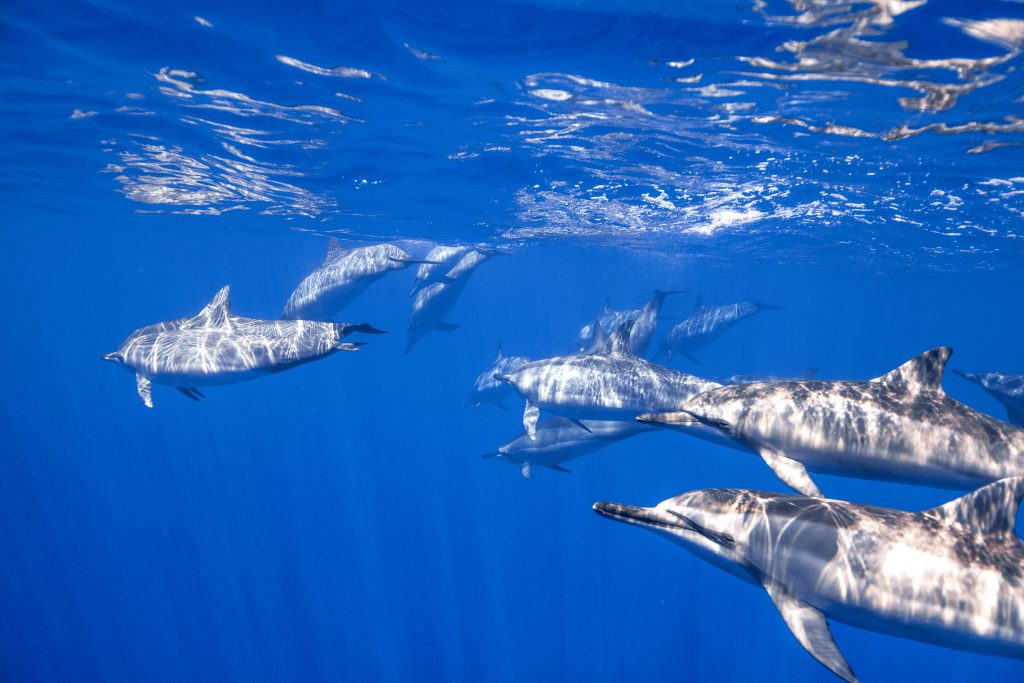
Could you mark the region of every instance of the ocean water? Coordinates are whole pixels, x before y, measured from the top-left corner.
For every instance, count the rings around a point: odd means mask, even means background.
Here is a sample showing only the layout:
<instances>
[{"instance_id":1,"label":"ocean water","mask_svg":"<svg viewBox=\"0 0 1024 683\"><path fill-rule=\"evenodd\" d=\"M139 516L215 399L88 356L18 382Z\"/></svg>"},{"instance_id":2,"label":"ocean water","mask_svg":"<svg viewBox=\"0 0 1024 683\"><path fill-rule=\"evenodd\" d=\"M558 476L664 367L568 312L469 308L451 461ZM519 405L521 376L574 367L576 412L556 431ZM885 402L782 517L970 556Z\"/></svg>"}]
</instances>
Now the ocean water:
<instances>
[{"instance_id":1,"label":"ocean water","mask_svg":"<svg viewBox=\"0 0 1024 683\"><path fill-rule=\"evenodd\" d=\"M791 636L767 595L653 535L610 523L590 511L598 499L648 506L685 491L710 487L786 490L760 459L668 431L642 434L527 480L511 465L481 457L521 431L521 399L507 398L509 410L465 405L474 380L502 345L506 353L541 358L568 352L578 331L604 307L637 308L657 289L688 290L668 299L658 337L691 312L698 295L709 305L758 300L780 306L743 322L675 368L706 377L752 374L867 380L938 344L954 347L953 369L1022 373L1020 294L1024 290L1023 3L1007 1L577 2L27 2L8 0L0 14L0 283L5 301L0 342L0 681L7 683L240 681L832 681ZM351 245L399 241L421 256L431 244L483 244L509 253L481 265L447 319L460 329L432 333L405 355L412 269L385 276L338 317L388 330L361 348L244 384L205 388L201 403L156 385L151 411L139 401L131 375L99 359L142 325L195 314L227 283L237 315L275 319L297 282L322 261L329 236ZM1012 681L1024 679L1024 664L885 636L834 623L835 640L862 681ZM828 496L912 511L952 500L958 492L815 475ZM950 373L944 384L952 396L1000 418L1005 410L980 388Z\"/></svg>"}]
</instances>

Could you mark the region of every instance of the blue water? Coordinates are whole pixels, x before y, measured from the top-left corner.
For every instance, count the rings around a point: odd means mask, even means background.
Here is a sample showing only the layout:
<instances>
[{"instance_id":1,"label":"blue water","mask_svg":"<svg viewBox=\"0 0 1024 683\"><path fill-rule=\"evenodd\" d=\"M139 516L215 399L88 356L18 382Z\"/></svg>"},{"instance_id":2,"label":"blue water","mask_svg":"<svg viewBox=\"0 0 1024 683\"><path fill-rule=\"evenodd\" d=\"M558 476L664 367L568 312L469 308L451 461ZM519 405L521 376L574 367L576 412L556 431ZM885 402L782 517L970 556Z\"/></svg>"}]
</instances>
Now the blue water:
<instances>
[{"instance_id":1,"label":"blue water","mask_svg":"<svg viewBox=\"0 0 1024 683\"><path fill-rule=\"evenodd\" d=\"M1021 173L1024 5L1014 2L739 2L223 3L13 2L0 16L0 289L6 295L0 342L0 682L837 680L802 651L766 595L657 537L599 519L589 508L596 499L649 505L687 490L716 486L785 490L759 459L673 433L644 434L526 481L508 464L479 458L520 431L521 400L509 400L511 411L464 406L474 379L493 359L495 348L536 358L561 354L609 297L614 307L639 307L655 288L690 290L665 304L669 317L687 316L698 293L710 304L757 299L786 307L750 318L678 369L709 377L739 373L869 379L938 344L955 348L951 367L1021 373L1024 183ZM356 243L398 240L492 244L513 254L482 265L448 319L461 329L431 334L404 356L411 270L387 276L341 315L391 331L362 348L253 382L207 389L200 404L158 385L152 411L141 404L130 375L100 360L138 326L197 313L223 284L232 284L235 314L274 319L297 282L323 259L328 235ZM862 681L1006 681L1024 679L1023 663L940 648L833 624L836 641ZM915 510L946 502L957 493L817 475L831 497ZM955 398L1000 417L1004 410L978 388L950 373L944 385Z\"/></svg>"}]
</instances>

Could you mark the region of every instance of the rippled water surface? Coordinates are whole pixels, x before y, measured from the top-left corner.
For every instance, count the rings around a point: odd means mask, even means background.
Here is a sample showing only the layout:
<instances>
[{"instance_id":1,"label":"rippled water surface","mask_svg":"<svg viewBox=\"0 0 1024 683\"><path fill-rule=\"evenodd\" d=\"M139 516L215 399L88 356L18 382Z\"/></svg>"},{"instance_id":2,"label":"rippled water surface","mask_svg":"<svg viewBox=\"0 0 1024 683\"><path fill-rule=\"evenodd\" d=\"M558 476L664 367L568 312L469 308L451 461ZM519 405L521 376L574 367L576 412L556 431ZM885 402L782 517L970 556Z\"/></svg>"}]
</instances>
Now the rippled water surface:
<instances>
[{"instance_id":1,"label":"rippled water surface","mask_svg":"<svg viewBox=\"0 0 1024 683\"><path fill-rule=\"evenodd\" d=\"M526 482L512 466L479 458L520 431L522 400L474 409L466 398L500 342L507 354L540 358L569 352L580 329L603 311L641 307L656 289L671 290L654 343L696 306L759 301L774 305L672 366L702 376L873 378L934 345L954 346L953 368L1022 373L1020 297L1024 281L1024 3L1008 0L974 3L929 0L370 2L8 2L0 13L0 281L8 309L0 326L0 434L0 681L423 681L834 680L793 639L767 597L658 538L602 521L589 510L596 499L648 505L687 490L715 486L783 490L760 460L668 432L642 434ZM446 320L459 329L431 332L405 355L412 272L389 274L337 318L389 330L360 349L242 385L210 388L198 403L158 385L152 411L141 405L131 375L98 360L140 326L196 314L227 283L237 315L276 320L295 285L323 260L330 236L350 247L389 240L421 259L433 244L482 244L501 253L480 267ZM1021 663L908 642L838 625L836 641L863 680L1020 680ZM904 509L920 509L952 499L956 492L821 477L826 494ZM1006 411L978 387L950 375L949 393L1000 418Z\"/></svg>"}]
</instances>

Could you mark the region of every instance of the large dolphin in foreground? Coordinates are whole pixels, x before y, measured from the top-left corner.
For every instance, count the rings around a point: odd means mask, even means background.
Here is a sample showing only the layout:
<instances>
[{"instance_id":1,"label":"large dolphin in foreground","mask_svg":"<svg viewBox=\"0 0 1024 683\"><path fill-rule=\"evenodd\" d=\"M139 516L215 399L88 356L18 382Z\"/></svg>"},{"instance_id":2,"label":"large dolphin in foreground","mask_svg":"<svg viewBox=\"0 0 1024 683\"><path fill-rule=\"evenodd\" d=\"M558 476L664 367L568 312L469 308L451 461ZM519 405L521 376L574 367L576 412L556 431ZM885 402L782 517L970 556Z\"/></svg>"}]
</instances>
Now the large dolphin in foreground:
<instances>
[{"instance_id":1,"label":"large dolphin in foreground","mask_svg":"<svg viewBox=\"0 0 1024 683\"><path fill-rule=\"evenodd\" d=\"M416 290L410 313L408 332L408 341L405 351L407 355L419 340L432 330L452 331L460 327L444 320L462 294L472 275L478 267L493 256L502 253L495 250L473 249L463 254L452 268L439 280Z\"/></svg>"},{"instance_id":2,"label":"large dolphin in foreground","mask_svg":"<svg viewBox=\"0 0 1024 683\"><path fill-rule=\"evenodd\" d=\"M331 238L324 261L299 284L290 296L283 310L282 318L322 320L330 319L364 292L371 284L390 272L425 262L413 258L404 250L392 244L379 244L343 250L337 238Z\"/></svg>"},{"instance_id":3,"label":"large dolphin in foreground","mask_svg":"<svg viewBox=\"0 0 1024 683\"><path fill-rule=\"evenodd\" d=\"M1024 375L1011 375L993 372L981 373L969 373L954 369L955 373L968 380L977 383L1006 408L1009 422L1020 427L1024 427Z\"/></svg>"},{"instance_id":4,"label":"large dolphin in foreground","mask_svg":"<svg viewBox=\"0 0 1024 683\"><path fill-rule=\"evenodd\" d=\"M717 339L725 332L741 321L764 310L781 308L758 302L741 302L727 305L710 307L705 306L699 298L695 308L690 316L676 324L666 336L659 348L656 357L666 355L671 359L674 353L684 354L693 362L700 363L693 355L693 351L709 344Z\"/></svg>"},{"instance_id":5,"label":"large dolphin in foreground","mask_svg":"<svg viewBox=\"0 0 1024 683\"><path fill-rule=\"evenodd\" d=\"M147 407L152 407L151 383L173 386L190 399L199 400L203 395L195 388L245 381L325 357L339 350L356 350L360 344L340 341L352 332L381 333L368 324L303 321L265 321L230 315L230 286L224 286L198 315L146 326L132 333L115 352L103 355L104 360L117 362L135 374L139 396Z\"/></svg>"},{"instance_id":6,"label":"large dolphin in foreground","mask_svg":"<svg viewBox=\"0 0 1024 683\"><path fill-rule=\"evenodd\" d=\"M506 382L496 379L496 375L505 375L510 374L526 363L531 362L529 358L521 356L505 356L499 343L495 359L476 379L473 390L466 405L474 405L477 409L483 403L490 403L504 410L509 409L504 404L504 398L514 393L514 389Z\"/></svg>"},{"instance_id":7,"label":"large dolphin in foreground","mask_svg":"<svg viewBox=\"0 0 1024 683\"><path fill-rule=\"evenodd\" d=\"M719 431L739 445L756 451L786 484L805 495L822 495L806 470L853 477L912 483L951 489L969 489L1009 476L1024 475L1024 430L979 412L947 396L942 387L943 371L952 350L941 346L920 355L896 369L871 381L794 381L727 386L697 396L676 413L639 416L642 421L686 428L696 421Z\"/></svg>"},{"instance_id":8,"label":"large dolphin in foreground","mask_svg":"<svg viewBox=\"0 0 1024 683\"><path fill-rule=\"evenodd\" d=\"M659 319L662 306L666 297L680 292L656 290L650 301L641 308L637 309L618 311L611 310L607 302L602 314L582 328L577 336L576 343L581 351L589 350L600 344L625 322L633 321L634 323L630 336L630 349L634 355L643 356L648 349Z\"/></svg>"},{"instance_id":9,"label":"large dolphin in foreground","mask_svg":"<svg viewBox=\"0 0 1024 683\"><path fill-rule=\"evenodd\" d=\"M561 464L596 451L641 432L656 429L635 421L604 421L586 420L577 422L557 415L541 421L537 424L535 439L524 433L508 441L498 448L497 452L484 455L483 457L503 460L519 466L522 477L532 480L532 468L542 466L559 471L568 472Z\"/></svg>"},{"instance_id":10,"label":"large dolphin in foreground","mask_svg":"<svg viewBox=\"0 0 1024 683\"><path fill-rule=\"evenodd\" d=\"M495 374L496 378L512 385L526 400L523 422L527 434L533 439L541 408L572 419L629 420L644 412L677 410L695 395L721 386L716 383L652 363L633 354L630 349L629 338L633 322L626 322L598 349L591 353L556 357L530 362L507 374ZM692 428L699 429L703 426L695 423Z\"/></svg>"},{"instance_id":11,"label":"large dolphin in foreground","mask_svg":"<svg viewBox=\"0 0 1024 683\"><path fill-rule=\"evenodd\" d=\"M655 531L718 567L766 590L791 632L813 657L846 682L858 680L832 637L828 619L887 634L980 653L1024 658L1024 546L1014 529L1019 502L1024 492L1024 478L1003 479L937 508L915 513L820 498L728 489L688 492L649 508L598 502L593 507L599 515Z\"/></svg>"}]
</instances>

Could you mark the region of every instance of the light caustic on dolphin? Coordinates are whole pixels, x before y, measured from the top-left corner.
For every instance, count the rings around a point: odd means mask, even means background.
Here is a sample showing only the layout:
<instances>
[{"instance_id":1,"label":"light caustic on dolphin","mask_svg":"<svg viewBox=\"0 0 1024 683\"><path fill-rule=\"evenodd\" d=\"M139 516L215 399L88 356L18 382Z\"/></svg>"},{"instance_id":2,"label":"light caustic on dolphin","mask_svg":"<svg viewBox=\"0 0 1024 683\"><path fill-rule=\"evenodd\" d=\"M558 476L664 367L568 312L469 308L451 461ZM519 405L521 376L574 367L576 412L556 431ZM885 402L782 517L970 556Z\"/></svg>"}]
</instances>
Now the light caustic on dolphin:
<instances>
[{"instance_id":1,"label":"light caustic on dolphin","mask_svg":"<svg viewBox=\"0 0 1024 683\"><path fill-rule=\"evenodd\" d=\"M325 357L339 350L356 350L361 344L340 341L353 332L381 333L371 325L297 320L267 321L234 316L230 312L230 286L224 286L198 315L146 326L132 333L115 352L104 355L105 360L117 362L135 374L139 396L147 407L152 407L151 383L173 386L190 399L197 400L203 396L197 388L245 381Z\"/></svg>"},{"instance_id":2,"label":"light caustic on dolphin","mask_svg":"<svg viewBox=\"0 0 1024 683\"><path fill-rule=\"evenodd\" d=\"M337 238L331 238L323 263L303 279L290 296L283 310L282 319L310 319L319 320L330 319L358 297L372 284L388 273L426 262L414 258L404 250L392 244L379 244L348 249L343 249Z\"/></svg>"},{"instance_id":3,"label":"light caustic on dolphin","mask_svg":"<svg viewBox=\"0 0 1024 683\"><path fill-rule=\"evenodd\" d=\"M652 530L741 579L764 588L795 637L812 656L846 682L857 679L834 640L827 619L883 633L979 653L1024 658L1024 547L1014 530L1019 502L1024 492L1024 478L1003 479L942 506L918 514L822 498L729 489L694 491L667 500L652 508L598 502L593 507L601 516Z\"/></svg>"},{"instance_id":4,"label":"light caustic on dolphin","mask_svg":"<svg viewBox=\"0 0 1024 683\"><path fill-rule=\"evenodd\" d=\"M629 420L642 413L658 410L676 410L696 394L721 386L716 383L654 364L633 354L628 343L633 324L630 320L625 323L599 348L590 353L563 356L529 362L509 374L496 374L495 378L509 383L525 398L524 425L527 434L533 438L541 409L572 419ZM695 423L692 428L699 430L703 426Z\"/></svg>"},{"instance_id":5,"label":"light caustic on dolphin","mask_svg":"<svg viewBox=\"0 0 1024 683\"><path fill-rule=\"evenodd\" d=\"M606 301L604 312L582 328L577 335L576 343L580 351L586 351L598 346L625 322L634 321L630 336L630 349L635 355L643 356L647 350L661 316L661 309L666 297L673 294L680 293L684 290L668 291L657 290L652 297L642 308L618 311L612 310Z\"/></svg>"},{"instance_id":6,"label":"light caustic on dolphin","mask_svg":"<svg viewBox=\"0 0 1024 683\"><path fill-rule=\"evenodd\" d=\"M682 354L699 365L699 360L693 355L694 351L711 343L741 321L765 310L782 308L758 302L742 302L720 306L707 307L699 298L691 315L678 323L669 331L659 348L656 357L665 356L672 358L674 354Z\"/></svg>"},{"instance_id":7,"label":"light caustic on dolphin","mask_svg":"<svg viewBox=\"0 0 1024 683\"><path fill-rule=\"evenodd\" d=\"M979 412L949 397L942 388L943 371L952 351L940 346L871 381L790 381L728 386L701 394L685 404L679 412L642 415L639 420L688 430L696 421L730 438L737 446L756 451L786 484L805 495L821 495L808 474L808 470L845 476L920 484L942 488L968 489L1009 476L1024 475L1024 430Z\"/></svg>"}]
</instances>

